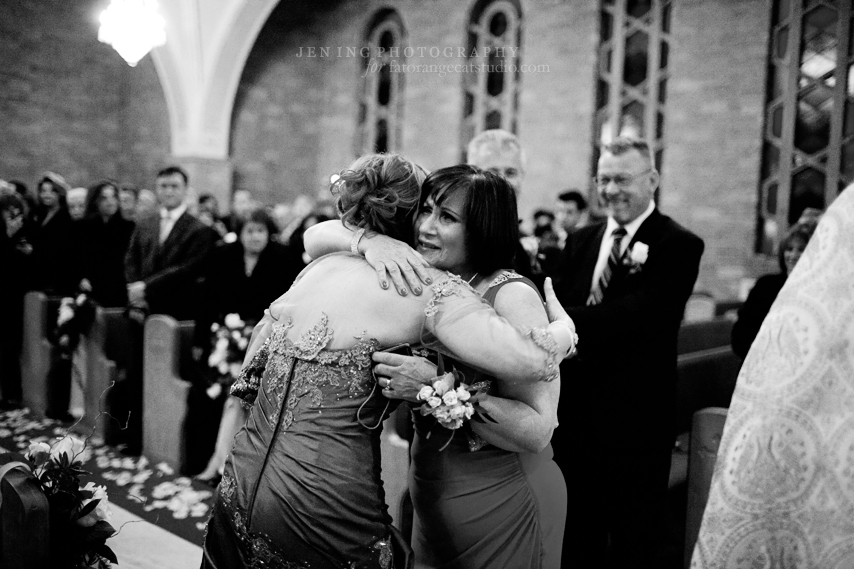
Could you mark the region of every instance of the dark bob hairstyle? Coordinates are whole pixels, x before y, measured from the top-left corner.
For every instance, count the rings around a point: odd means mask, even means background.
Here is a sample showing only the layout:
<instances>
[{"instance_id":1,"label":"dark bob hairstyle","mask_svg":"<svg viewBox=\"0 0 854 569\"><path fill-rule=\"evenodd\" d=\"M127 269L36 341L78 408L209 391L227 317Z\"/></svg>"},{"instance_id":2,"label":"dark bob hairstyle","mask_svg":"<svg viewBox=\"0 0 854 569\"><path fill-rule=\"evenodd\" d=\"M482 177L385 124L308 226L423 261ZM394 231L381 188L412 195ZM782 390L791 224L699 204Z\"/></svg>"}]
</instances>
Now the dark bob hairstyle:
<instances>
[{"instance_id":1,"label":"dark bob hairstyle","mask_svg":"<svg viewBox=\"0 0 854 569\"><path fill-rule=\"evenodd\" d=\"M488 275L500 269L512 268L515 254L519 241L517 204L514 190L504 178L470 165L457 165L436 170L429 174L422 185L422 207L428 198L432 197L436 206L440 206L446 199L460 191L466 192L466 200L464 204L467 259L472 269L482 275Z\"/></svg>"}]
</instances>

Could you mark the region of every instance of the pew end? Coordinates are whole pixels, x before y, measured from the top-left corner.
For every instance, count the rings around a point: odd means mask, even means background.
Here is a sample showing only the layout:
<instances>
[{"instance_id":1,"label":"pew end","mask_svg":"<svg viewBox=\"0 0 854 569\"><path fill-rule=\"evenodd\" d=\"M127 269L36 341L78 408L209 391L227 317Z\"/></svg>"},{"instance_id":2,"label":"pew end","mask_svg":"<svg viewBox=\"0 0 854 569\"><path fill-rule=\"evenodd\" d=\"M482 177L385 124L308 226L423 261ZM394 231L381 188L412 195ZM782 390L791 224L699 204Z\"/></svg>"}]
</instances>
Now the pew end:
<instances>
[{"instance_id":1,"label":"pew end","mask_svg":"<svg viewBox=\"0 0 854 569\"><path fill-rule=\"evenodd\" d=\"M698 537L705 507L708 499L718 451L723 433L728 409L720 407L710 407L697 411L693 416L688 464L688 476L684 564L686 568L690 566L693 550Z\"/></svg>"},{"instance_id":2,"label":"pew end","mask_svg":"<svg viewBox=\"0 0 854 569\"><path fill-rule=\"evenodd\" d=\"M153 315L146 320L144 332L143 381L143 452L153 463L163 462L182 470L187 458L184 429L191 383L181 378L180 365L183 350L188 350L191 344L194 322L179 322L168 315Z\"/></svg>"},{"instance_id":3,"label":"pew end","mask_svg":"<svg viewBox=\"0 0 854 569\"><path fill-rule=\"evenodd\" d=\"M0 566L4 569L47 569L49 565L50 542L49 535L49 507L48 500L29 471L21 468L11 468L17 456L8 454L0 458L0 471L9 468L0 478L0 546Z\"/></svg>"},{"instance_id":4,"label":"pew end","mask_svg":"<svg viewBox=\"0 0 854 569\"><path fill-rule=\"evenodd\" d=\"M59 298L49 297L37 290L26 293L24 300L24 332L21 357L21 370L23 403L36 418L43 418L49 406L48 393L48 376L54 356L54 348L47 338L51 324L50 319L55 319L60 302Z\"/></svg>"}]
</instances>

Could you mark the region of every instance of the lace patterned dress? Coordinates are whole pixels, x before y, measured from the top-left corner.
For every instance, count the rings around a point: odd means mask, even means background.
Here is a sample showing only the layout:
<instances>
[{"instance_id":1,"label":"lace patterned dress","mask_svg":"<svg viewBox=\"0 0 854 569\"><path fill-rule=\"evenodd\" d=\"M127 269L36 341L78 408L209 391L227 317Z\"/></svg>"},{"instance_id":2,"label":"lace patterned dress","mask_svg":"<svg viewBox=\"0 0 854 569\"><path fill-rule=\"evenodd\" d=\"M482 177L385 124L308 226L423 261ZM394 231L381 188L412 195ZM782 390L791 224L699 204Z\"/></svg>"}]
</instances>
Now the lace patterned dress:
<instances>
[{"instance_id":1,"label":"lace patterned dress","mask_svg":"<svg viewBox=\"0 0 854 569\"><path fill-rule=\"evenodd\" d=\"M364 295L367 287L376 287L373 271L362 261L365 267L361 286L354 278L334 281L328 273L295 291L296 285L280 301L294 309L278 310L279 319L249 347L252 358L231 391L251 406L246 422L236 435L207 528L202 568L360 569L404 567L411 562L411 549L400 540L387 512L380 468L380 425L395 404L381 395L371 372L371 355L381 344L365 333L348 349L333 349L333 326L344 329L354 318L347 315L354 294L345 289L351 286ZM461 347L467 335L455 331L462 326L499 345L489 359L507 357L504 366L525 359L533 377L547 381L558 367L553 340L538 329L524 335L496 317L458 277L435 283L430 301L383 296L377 308L365 309L364 321L387 305L419 302L417 312L437 341L447 340ZM309 325L306 306L312 303L325 310L314 325L297 334L291 319ZM454 323L445 332L437 322L443 318ZM490 349L479 340L474 342L479 354ZM403 312L391 306L392 313L400 319ZM320 289L330 286L338 295ZM329 310L337 297L341 302Z\"/></svg>"},{"instance_id":2,"label":"lace patterned dress","mask_svg":"<svg viewBox=\"0 0 854 569\"><path fill-rule=\"evenodd\" d=\"M439 426L433 418L416 412L409 485L415 511L412 542L417 568L446 569L490 568L559 569L567 505L567 491L562 473L553 460L553 451L550 443L540 454L509 452L487 443L466 425L455 434L446 448L450 431ZM483 298L492 305L500 288L510 282L523 282L536 289L532 282L514 272L505 271L494 280ZM491 382L490 378L454 362L454 367L462 370L478 389ZM501 394L493 387L490 392Z\"/></svg>"}]
</instances>

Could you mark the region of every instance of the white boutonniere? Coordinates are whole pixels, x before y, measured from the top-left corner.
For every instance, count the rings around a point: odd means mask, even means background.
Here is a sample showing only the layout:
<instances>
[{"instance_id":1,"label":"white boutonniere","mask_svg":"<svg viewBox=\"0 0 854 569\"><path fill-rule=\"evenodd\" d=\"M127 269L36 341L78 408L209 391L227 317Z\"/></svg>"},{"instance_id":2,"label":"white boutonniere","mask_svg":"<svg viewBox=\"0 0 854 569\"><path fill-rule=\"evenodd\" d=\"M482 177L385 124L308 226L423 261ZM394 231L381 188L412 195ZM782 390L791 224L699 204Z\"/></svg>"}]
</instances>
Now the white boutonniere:
<instances>
[{"instance_id":1,"label":"white boutonniere","mask_svg":"<svg viewBox=\"0 0 854 569\"><path fill-rule=\"evenodd\" d=\"M648 257L649 251L649 247L647 244L640 242L635 242L626 253L623 259L623 264L629 268L629 274L633 274L641 270Z\"/></svg>"}]
</instances>

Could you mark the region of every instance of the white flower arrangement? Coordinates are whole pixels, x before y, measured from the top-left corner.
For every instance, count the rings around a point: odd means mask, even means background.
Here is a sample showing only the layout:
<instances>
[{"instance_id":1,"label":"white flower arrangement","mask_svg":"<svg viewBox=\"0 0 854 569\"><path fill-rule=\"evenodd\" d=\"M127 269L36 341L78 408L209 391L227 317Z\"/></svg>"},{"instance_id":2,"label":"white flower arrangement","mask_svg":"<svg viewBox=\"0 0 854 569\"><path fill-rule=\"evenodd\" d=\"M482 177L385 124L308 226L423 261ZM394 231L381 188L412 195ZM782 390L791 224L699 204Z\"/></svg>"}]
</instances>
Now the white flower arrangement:
<instances>
[{"instance_id":1,"label":"white flower arrangement","mask_svg":"<svg viewBox=\"0 0 854 569\"><path fill-rule=\"evenodd\" d=\"M447 373L437 378L431 385L424 385L417 395L417 399L425 402L420 409L422 415L431 415L445 428L454 430L460 428L465 420L470 420L475 413L475 409L470 402L471 396L468 385L461 383L455 388L455 378L453 373Z\"/></svg>"}]
</instances>

